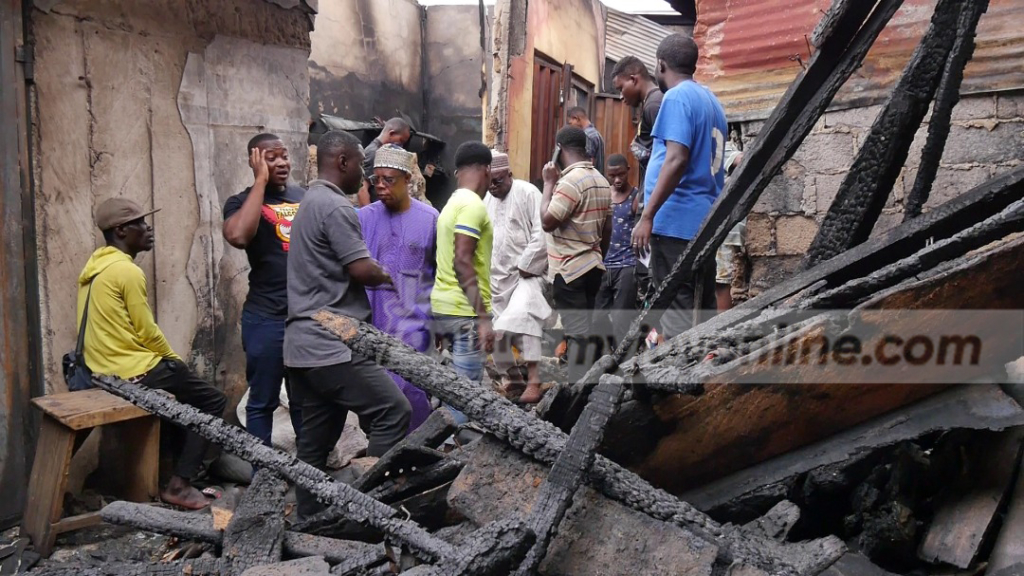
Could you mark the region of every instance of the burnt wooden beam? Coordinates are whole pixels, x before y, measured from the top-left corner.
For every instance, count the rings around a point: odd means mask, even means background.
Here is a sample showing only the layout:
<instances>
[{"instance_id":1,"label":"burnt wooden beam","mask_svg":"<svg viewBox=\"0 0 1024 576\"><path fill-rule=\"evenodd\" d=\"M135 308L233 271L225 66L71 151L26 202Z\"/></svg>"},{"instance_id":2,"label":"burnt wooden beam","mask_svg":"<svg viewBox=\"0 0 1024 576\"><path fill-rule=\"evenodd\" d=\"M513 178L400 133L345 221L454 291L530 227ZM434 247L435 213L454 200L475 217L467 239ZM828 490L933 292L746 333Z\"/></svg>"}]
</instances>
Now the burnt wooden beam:
<instances>
[{"instance_id":1,"label":"burnt wooden beam","mask_svg":"<svg viewBox=\"0 0 1024 576\"><path fill-rule=\"evenodd\" d=\"M105 506L101 511L101 517L107 523L134 528L187 540L220 545L224 533L214 527L212 516L206 514L188 513L170 509L160 508L151 505L120 501L115 501Z\"/></svg>"},{"instance_id":2,"label":"burnt wooden beam","mask_svg":"<svg viewBox=\"0 0 1024 576\"><path fill-rule=\"evenodd\" d=\"M928 199L950 131L952 112L960 97L959 93L967 63L971 60L974 52L976 30L982 14L987 12L989 0L967 0L962 7L957 27L956 39L945 65L932 110L927 139L922 151L916 179L906 200L904 221L918 217Z\"/></svg>"},{"instance_id":3,"label":"burnt wooden beam","mask_svg":"<svg viewBox=\"0 0 1024 576\"><path fill-rule=\"evenodd\" d=\"M53 565L31 571L34 575L45 576L218 576L222 575L220 559L197 558L166 563L153 564L130 562L108 562L98 566L85 565L80 563Z\"/></svg>"},{"instance_id":4,"label":"burnt wooden beam","mask_svg":"<svg viewBox=\"0 0 1024 576\"><path fill-rule=\"evenodd\" d=\"M551 470L541 487L529 518L529 524L536 536L537 540L516 572L516 576L530 576L536 572L547 553L550 542L578 490L592 466L609 421L619 406L624 390L624 380L620 377L605 374L589 397L589 401L571 432L563 452L557 457Z\"/></svg>"},{"instance_id":5,"label":"burnt wooden beam","mask_svg":"<svg viewBox=\"0 0 1024 576\"><path fill-rule=\"evenodd\" d=\"M552 464L566 447L567 435L553 425L525 412L503 397L462 377L451 368L440 364L371 325L322 311L314 315L316 320L353 350L376 361L389 370L461 411L488 431L539 462ZM767 570L773 574L815 574L840 556L846 548L837 539L828 538L805 544L781 545L752 538L732 527L725 528L677 498L652 486L635 474L597 454L587 482L609 497L657 519L674 523L689 530L699 537L715 544L724 561L739 560Z\"/></svg>"},{"instance_id":6,"label":"burnt wooden beam","mask_svg":"<svg viewBox=\"0 0 1024 576\"><path fill-rule=\"evenodd\" d=\"M381 531L390 539L406 545L417 557L427 562L437 562L445 558L454 557L455 550L451 545L433 536L417 524L399 518L396 510L367 496L348 486L335 481L325 473L280 450L264 445L256 438L239 428L228 424L220 418L202 413L161 393L131 384L116 378L103 376L92 379L97 386L129 401L164 419L197 433L227 450L260 467L274 471L307 490L325 502L344 504L349 519Z\"/></svg>"},{"instance_id":7,"label":"burnt wooden beam","mask_svg":"<svg viewBox=\"0 0 1024 576\"><path fill-rule=\"evenodd\" d=\"M116 501L105 506L101 512L103 520L111 524L120 525L192 541L221 545L224 532L215 528L212 517L208 514L183 512L139 503ZM284 534L283 545L284 554L291 557L322 556L334 565L352 558L375 554L380 562L386 557L383 546L354 541L341 540L289 531Z\"/></svg>"},{"instance_id":8,"label":"burnt wooden beam","mask_svg":"<svg viewBox=\"0 0 1024 576\"><path fill-rule=\"evenodd\" d=\"M255 475L252 483L243 496L224 532L222 558L224 565L222 572L232 576L239 576L249 568L279 563L282 558L285 529L284 517L285 493L287 486L284 480L269 469L261 468Z\"/></svg>"},{"instance_id":9,"label":"burnt wooden beam","mask_svg":"<svg viewBox=\"0 0 1024 576\"><path fill-rule=\"evenodd\" d=\"M957 35L958 22L963 2L959 0L938 0L929 27L897 82L887 102L879 114L841 185L801 265L805 270L867 240L906 161L910 147L934 97Z\"/></svg>"}]
</instances>

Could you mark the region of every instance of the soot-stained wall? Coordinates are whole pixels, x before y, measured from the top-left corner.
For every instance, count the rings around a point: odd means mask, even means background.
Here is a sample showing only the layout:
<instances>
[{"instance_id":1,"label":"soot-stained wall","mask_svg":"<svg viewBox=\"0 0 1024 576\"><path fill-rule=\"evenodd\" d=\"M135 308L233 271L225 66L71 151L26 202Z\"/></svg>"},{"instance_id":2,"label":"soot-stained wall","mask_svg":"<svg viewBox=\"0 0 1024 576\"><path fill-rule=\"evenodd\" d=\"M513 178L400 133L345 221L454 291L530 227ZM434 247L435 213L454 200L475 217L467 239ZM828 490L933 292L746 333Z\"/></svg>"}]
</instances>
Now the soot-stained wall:
<instances>
[{"instance_id":1,"label":"soot-stained wall","mask_svg":"<svg viewBox=\"0 0 1024 576\"><path fill-rule=\"evenodd\" d=\"M152 217L157 247L136 260L148 278L148 296L157 320L173 348L203 376L238 400L245 389L244 359L239 333L239 317L247 286L247 265L243 252L227 247L221 236L221 205L226 198L251 183L252 175L246 164L245 142L263 130L279 132L292 149L295 180L304 181L308 92L309 14L300 8L286 9L265 0L224 0L200 3L193 0L105 1L45 2L46 11L37 8L30 17L36 46L34 135L40 296L47 392L63 390L59 357L74 347L77 279L90 254L103 243L94 221L96 207L110 197L129 197L144 206L162 209Z\"/></svg>"},{"instance_id":2,"label":"soot-stained wall","mask_svg":"<svg viewBox=\"0 0 1024 576\"><path fill-rule=\"evenodd\" d=\"M422 127L424 106L422 75L422 9L415 0L321 0L314 30L311 35L312 47L309 59L310 93L309 112L315 116L322 113L363 121L378 117L385 119L398 115L406 115L418 129Z\"/></svg>"}]
</instances>

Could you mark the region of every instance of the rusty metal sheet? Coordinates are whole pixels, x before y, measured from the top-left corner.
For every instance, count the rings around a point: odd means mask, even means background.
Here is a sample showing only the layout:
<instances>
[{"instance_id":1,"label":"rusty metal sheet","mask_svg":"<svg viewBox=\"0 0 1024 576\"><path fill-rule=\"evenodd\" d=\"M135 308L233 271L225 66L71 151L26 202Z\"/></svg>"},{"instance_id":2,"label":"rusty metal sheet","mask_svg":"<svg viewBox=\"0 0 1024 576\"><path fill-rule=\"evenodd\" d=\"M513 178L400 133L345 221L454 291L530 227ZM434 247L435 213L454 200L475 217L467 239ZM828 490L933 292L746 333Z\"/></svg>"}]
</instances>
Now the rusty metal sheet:
<instances>
[{"instance_id":1,"label":"rusty metal sheet","mask_svg":"<svg viewBox=\"0 0 1024 576\"><path fill-rule=\"evenodd\" d=\"M710 86L722 102L731 121L764 119L811 56L809 37L831 0L770 0L763 2L728 2L724 0L698 0L698 20L694 33L701 50L697 78ZM935 0L906 0L868 55L863 66L840 91L832 105L838 109L876 104L884 100L927 27L935 5ZM1024 20L1024 4L1018 0L991 0L988 12L981 19L974 58L967 68L962 93L976 93L1024 88L1024 28L1018 24Z\"/></svg>"}]
</instances>

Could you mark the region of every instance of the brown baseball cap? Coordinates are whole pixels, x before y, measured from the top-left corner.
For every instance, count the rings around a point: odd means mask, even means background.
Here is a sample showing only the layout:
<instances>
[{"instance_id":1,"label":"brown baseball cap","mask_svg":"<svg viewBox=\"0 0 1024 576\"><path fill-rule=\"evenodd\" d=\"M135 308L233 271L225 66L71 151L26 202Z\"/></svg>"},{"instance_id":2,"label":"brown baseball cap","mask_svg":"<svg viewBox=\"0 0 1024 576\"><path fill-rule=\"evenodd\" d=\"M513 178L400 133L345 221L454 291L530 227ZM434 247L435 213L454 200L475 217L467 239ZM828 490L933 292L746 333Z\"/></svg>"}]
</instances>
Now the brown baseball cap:
<instances>
[{"instance_id":1,"label":"brown baseball cap","mask_svg":"<svg viewBox=\"0 0 1024 576\"><path fill-rule=\"evenodd\" d=\"M96 223L101 231L105 231L149 215L159 211L159 209L145 210L135 202L126 198L112 198L101 203L96 212Z\"/></svg>"}]
</instances>

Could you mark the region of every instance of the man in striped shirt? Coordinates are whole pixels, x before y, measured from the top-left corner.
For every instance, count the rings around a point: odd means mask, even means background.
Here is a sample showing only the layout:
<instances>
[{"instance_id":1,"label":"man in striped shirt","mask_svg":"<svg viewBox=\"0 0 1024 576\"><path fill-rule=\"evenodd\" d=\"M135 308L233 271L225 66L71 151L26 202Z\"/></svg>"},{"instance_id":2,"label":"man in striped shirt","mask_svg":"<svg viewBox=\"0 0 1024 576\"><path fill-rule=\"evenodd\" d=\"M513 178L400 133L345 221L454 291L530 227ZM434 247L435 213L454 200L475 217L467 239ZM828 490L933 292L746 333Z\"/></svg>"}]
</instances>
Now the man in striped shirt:
<instances>
[{"instance_id":1,"label":"man in striped shirt","mask_svg":"<svg viewBox=\"0 0 1024 576\"><path fill-rule=\"evenodd\" d=\"M556 143L561 149L557 163L565 167L561 172L555 162L549 163L543 168L544 190L541 206L542 227L548 234L548 275L553 283L555 307L559 312L568 345L569 382L577 382L602 353L600 338L592 351L588 349L593 314L604 271L603 256L607 251L611 235L611 193L608 181L594 166L587 155L587 135L581 128L566 126L556 134Z\"/></svg>"}]
</instances>

